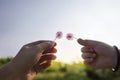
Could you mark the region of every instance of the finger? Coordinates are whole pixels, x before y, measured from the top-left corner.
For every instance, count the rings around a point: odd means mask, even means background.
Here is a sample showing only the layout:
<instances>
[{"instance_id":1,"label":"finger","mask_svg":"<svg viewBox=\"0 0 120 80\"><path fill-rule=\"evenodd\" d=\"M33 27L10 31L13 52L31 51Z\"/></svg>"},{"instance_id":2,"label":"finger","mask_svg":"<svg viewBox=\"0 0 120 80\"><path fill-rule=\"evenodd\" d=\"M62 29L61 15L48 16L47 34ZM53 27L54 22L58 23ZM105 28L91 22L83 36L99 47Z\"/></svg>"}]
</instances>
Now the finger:
<instances>
[{"instance_id":1,"label":"finger","mask_svg":"<svg viewBox=\"0 0 120 80\"><path fill-rule=\"evenodd\" d=\"M49 52L48 50L48 53L56 53L57 51L57 49L56 48L52 48Z\"/></svg>"},{"instance_id":2,"label":"finger","mask_svg":"<svg viewBox=\"0 0 120 80\"><path fill-rule=\"evenodd\" d=\"M94 59L92 58L86 58L88 59L84 59L84 64L88 65L88 64L92 63Z\"/></svg>"},{"instance_id":3,"label":"finger","mask_svg":"<svg viewBox=\"0 0 120 80\"><path fill-rule=\"evenodd\" d=\"M46 50L51 48L52 47L53 47L54 42L43 42L39 44L32 47L32 49L36 51L36 53L42 53Z\"/></svg>"},{"instance_id":4,"label":"finger","mask_svg":"<svg viewBox=\"0 0 120 80\"><path fill-rule=\"evenodd\" d=\"M51 48L47 48L43 53L43 54L50 53L56 53L57 51L56 47L55 49L54 47L58 44L54 43L53 47L52 45Z\"/></svg>"},{"instance_id":5,"label":"finger","mask_svg":"<svg viewBox=\"0 0 120 80\"><path fill-rule=\"evenodd\" d=\"M90 53L95 53L94 49L90 47L82 47L81 50L81 52L85 53L89 52Z\"/></svg>"},{"instance_id":6,"label":"finger","mask_svg":"<svg viewBox=\"0 0 120 80\"><path fill-rule=\"evenodd\" d=\"M39 44L43 42L53 42L49 40L39 40L41 41L36 41L31 43L25 44L29 46L34 46Z\"/></svg>"},{"instance_id":7,"label":"finger","mask_svg":"<svg viewBox=\"0 0 120 80\"><path fill-rule=\"evenodd\" d=\"M38 66L37 71L38 72L40 72L44 70L50 66L51 65L51 61L49 61L43 64Z\"/></svg>"},{"instance_id":8,"label":"finger","mask_svg":"<svg viewBox=\"0 0 120 80\"><path fill-rule=\"evenodd\" d=\"M49 53L56 53L57 51L57 49L53 47L54 48L48 49L50 50L46 50L42 53L44 54Z\"/></svg>"},{"instance_id":9,"label":"finger","mask_svg":"<svg viewBox=\"0 0 120 80\"><path fill-rule=\"evenodd\" d=\"M84 46L88 46L88 43L84 40L80 38L77 40L78 43Z\"/></svg>"},{"instance_id":10,"label":"finger","mask_svg":"<svg viewBox=\"0 0 120 80\"><path fill-rule=\"evenodd\" d=\"M41 56L41 57L39 61L39 63L49 60L55 60L56 58L56 56L54 55L45 55Z\"/></svg>"},{"instance_id":11,"label":"finger","mask_svg":"<svg viewBox=\"0 0 120 80\"><path fill-rule=\"evenodd\" d=\"M90 53L83 53L82 56L83 59L92 58L96 58L96 54Z\"/></svg>"},{"instance_id":12,"label":"finger","mask_svg":"<svg viewBox=\"0 0 120 80\"><path fill-rule=\"evenodd\" d=\"M96 44L100 43L100 42L92 40L86 40L88 39L84 40L80 38L76 41L78 41L78 43L84 46L95 47L96 45Z\"/></svg>"},{"instance_id":13,"label":"finger","mask_svg":"<svg viewBox=\"0 0 120 80\"><path fill-rule=\"evenodd\" d=\"M54 41L46 40L39 40L41 41L36 41L25 45L25 46L30 47L32 47L41 43L46 42L52 42ZM57 46L56 45L55 41L53 46Z\"/></svg>"}]
</instances>

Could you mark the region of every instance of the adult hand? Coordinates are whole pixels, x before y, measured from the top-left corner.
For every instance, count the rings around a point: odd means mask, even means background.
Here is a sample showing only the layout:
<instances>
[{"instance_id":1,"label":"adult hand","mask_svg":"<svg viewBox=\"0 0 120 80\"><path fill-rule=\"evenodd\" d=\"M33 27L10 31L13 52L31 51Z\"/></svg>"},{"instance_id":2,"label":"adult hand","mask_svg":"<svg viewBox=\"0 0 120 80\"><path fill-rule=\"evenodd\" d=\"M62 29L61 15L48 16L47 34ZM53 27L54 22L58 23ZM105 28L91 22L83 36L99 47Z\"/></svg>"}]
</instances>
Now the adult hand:
<instances>
[{"instance_id":1,"label":"adult hand","mask_svg":"<svg viewBox=\"0 0 120 80\"><path fill-rule=\"evenodd\" d=\"M31 80L35 77L37 73L45 69L50 66L51 62L51 60L53 60L57 57L53 54L56 53L57 50L54 48L56 45L56 43L51 41L47 41L43 40L44 41L39 41L28 44L23 46L22 48L9 64L10 65L12 65L11 69L13 73L10 74L15 74L15 75L11 77L10 76L8 80ZM8 79L3 79L6 80ZM6 78L6 75L5 76Z\"/></svg>"},{"instance_id":2,"label":"adult hand","mask_svg":"<svg viewBox=\"0 0 120 80\"><path fill-rule=\"evenodd\" d=\"M111 46L105 43L99 41L91 40L87 40L79 39L77 40L79 44L83 45L84 47L81 48L81 50L83 54L82 55L83 60L84 58L84 63L89 66L96 68L102 68L100 69L107 68L114 68L116 64L117 60L116 62L117 58L115 49Z\"/></svg>"}]
</instances>

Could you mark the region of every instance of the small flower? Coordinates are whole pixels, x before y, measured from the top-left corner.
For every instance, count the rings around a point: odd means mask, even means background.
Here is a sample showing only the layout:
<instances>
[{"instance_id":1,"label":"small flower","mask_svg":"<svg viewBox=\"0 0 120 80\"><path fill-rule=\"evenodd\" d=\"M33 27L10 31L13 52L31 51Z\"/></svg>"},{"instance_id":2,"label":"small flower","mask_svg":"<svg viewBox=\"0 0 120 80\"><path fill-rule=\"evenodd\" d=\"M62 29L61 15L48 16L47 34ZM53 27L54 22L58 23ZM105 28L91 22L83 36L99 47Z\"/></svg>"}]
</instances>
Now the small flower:
<instances>
[{"instance_id":1,"label":"small flower","mask_svg":"<svg viewBox=\"0 0 120 80\"><path fill-rule=\"evenodd\" d=\"M56 34L56 38L61 39L63 37L63 33L60 31L59 30Z\"/></svg>"},{"instance_id":2,"label":"small flower","mask_svg":"<svg viewBox=\"0 0 120 80\"><path fill-rule=\"evenodd\" d=\"M67 39L69 40L73 40L74 37L72 33L68 33L66 36Z\"/></svg>"}]
</instances>

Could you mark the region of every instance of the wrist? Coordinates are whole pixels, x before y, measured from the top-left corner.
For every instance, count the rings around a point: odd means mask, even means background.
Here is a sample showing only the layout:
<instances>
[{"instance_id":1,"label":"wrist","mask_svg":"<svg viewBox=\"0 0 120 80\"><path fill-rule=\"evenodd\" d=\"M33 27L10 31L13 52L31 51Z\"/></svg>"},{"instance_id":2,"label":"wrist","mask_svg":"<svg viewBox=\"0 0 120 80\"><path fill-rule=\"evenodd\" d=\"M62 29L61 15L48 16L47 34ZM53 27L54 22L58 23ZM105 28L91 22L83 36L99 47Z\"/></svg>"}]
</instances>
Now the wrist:
<instances>
[{"instance_id":1,"label":"wrist","mask_svg":"<svg viewBox=\"0 0 120 80\"><path fill-rule=\"evenodd\" d=\"M112 68L113 73L114 72L118 71L118 70L120 66L120 51L119 50L115 45L114 48L116 52L116 63L114 68Z\"/></svg>"},{"instance_id":2,"label":"wrist","mask_svg":"<svg viewBox=\"0 0 120 80\"><path fill-rule=\"evenodd\" d=\"M13 79L11 80L33 80L31 79L30 78L28 75L28 72L21 69L21 66L19 64L21 63L16 63L16 59L13 59L10 63L11 68L10 68L12 72L13 75L12 76Z\"/></svg>"},{"instance_id":3,"label":"wrist","mask_svg":"<svg viewBox=\"0 0 120 80\"><path fill-rule=\"evenodd\" d=\"M16 77L18 73L17 72L16 70L15 72L15 67L13 65L11 61L9 62L2 67L0 69L0 80L15 80Z\"/></svg>"},{"instance_id":4,"label":"wrist","mask_svg":"<svg viewBox=\"0 0 120 80\"><path fill-rule=\"evenodd\" d=\"M120 70L120 66L119 66L119 70ZM119 52L120 52L120 49L119 49ZM120 59L119 62L120 62ZM120 64L119 64L120 65Z\"/></svg>"},{"instance_id":5,"label":"wrist","mask_svg":"<svg viewBox=\"0 0 120 80\"><path fill-rule=\"evenodd\" d=\"M15 63L12 62L14 61L11 61L9 62L2 67L0 69L0 80L31 80L35 77L31 77L31 75L26 72L22 73L19 71L20 70L16 68Z\"/></svg>"},{"instance_id":6,"label":"wrist","mask_svg":"<svg viewBox=\"0 0 120 80\"><path fill-rule=\"evenodd\" d=\"M28 79L27 78L27 73L25 72L21 72L23 71L19 68L14 59L12 60L6 64L2 67L0 69L0 80L30 80ZM6 78L6 76L7 76L7 77Z\"/></svg>"},{"instance_id":7,"label":"wrist","mask_svg":"<svg viewBox=\"0 0 120 80\"><path fill-rule=\"evenodd\" d=\"M18 76L17 79L18 80L33 80L33 79L36 75L36 73L30 72L26 72L28 73L23 73Z\"/></svg>"}]
</instances>

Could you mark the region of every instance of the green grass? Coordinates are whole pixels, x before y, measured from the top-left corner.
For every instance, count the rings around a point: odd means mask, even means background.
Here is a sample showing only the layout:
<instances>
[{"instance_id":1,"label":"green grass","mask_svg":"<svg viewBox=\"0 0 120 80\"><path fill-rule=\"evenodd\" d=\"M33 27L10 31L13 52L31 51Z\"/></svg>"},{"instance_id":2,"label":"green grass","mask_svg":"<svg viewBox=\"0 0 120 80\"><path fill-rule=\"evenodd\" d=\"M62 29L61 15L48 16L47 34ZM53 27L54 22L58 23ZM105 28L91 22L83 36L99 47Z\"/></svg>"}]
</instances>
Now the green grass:
<instances>
[{"instance_id":1,"label":"green grass","mask_svg":"<svg viewBox=\"0 0 120 80\"><path fill-rule=\"evenodd\" d=\"M34 79L35 80L120 80L120 71L116 72L115 73L110 70L101 70L90 68L81 63L65 64L67 63L57 62L53 62L51 66L49 68L42 72L37 75ZM11 60L13 58L1 58L0 61L0 67L2 66Z\"/></svg>"},{"instance_id":2,"label":"green grass","mask_svg":"<svg viewBox=\"0 0 120 80\"><path fill-rule=\"evenodd\" d=\"M87 77L80 74L76 73L71 73L59 72L55 73L57 72L51 72L49 73L45 73L39 74L33 79L36 80L89 80L86 78Z\"/></svg>"},{"instance_id":3,"label":"green grass","mask_svg":"<svg viewBox=\"0 0 120 80\"><path fill-rule=\"evenodd\" d=\"M84 70L83 71L82 67L80 67L80 65L83 66L82 64L78 64L74 63L75 64L67 64L59 62L53 62L50 68L49 68L45 71L37 75L34 79L35 80L87 80L86 74Z\"/></svg>"}]
</instances>

